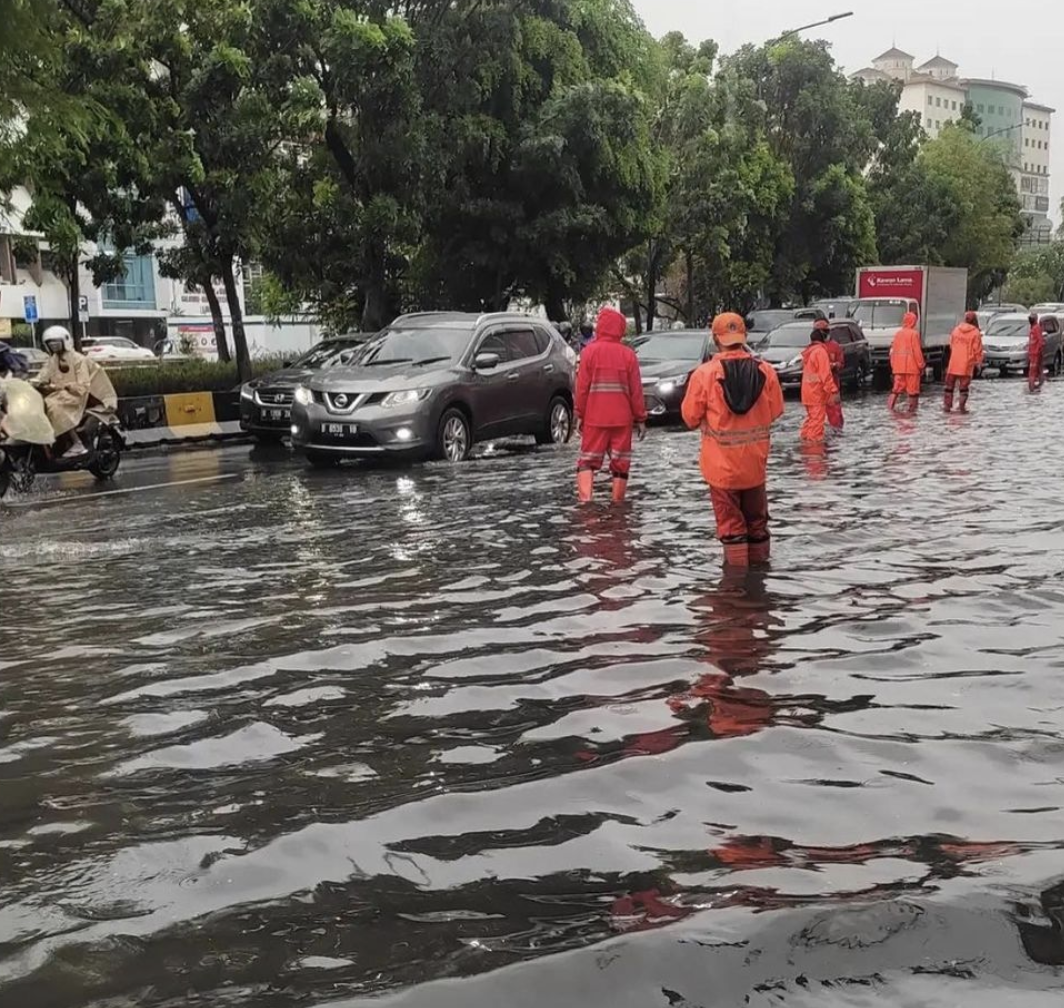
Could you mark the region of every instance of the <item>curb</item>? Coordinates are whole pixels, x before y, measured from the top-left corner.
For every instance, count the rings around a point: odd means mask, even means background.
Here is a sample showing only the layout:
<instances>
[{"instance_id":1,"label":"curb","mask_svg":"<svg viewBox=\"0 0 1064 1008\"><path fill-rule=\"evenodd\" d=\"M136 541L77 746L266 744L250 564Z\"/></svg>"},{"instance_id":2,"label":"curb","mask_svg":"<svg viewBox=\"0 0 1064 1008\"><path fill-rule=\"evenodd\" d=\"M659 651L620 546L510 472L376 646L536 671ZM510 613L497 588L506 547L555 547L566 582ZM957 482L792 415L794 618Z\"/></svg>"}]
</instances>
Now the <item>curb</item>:
<instances>
[{"instance_id":1,"label":"curb","mask_svg":"<svg viewBox=\"0 0 1064 1008\"><path fill-rule=\"evenodd\" d=\"M118 399L117 412L127 433L127 443L133 448L210 440L225 441L250 437L241 428L239 420L239 392L203 392L127 398Z\"/></svg>"}]
</instances>

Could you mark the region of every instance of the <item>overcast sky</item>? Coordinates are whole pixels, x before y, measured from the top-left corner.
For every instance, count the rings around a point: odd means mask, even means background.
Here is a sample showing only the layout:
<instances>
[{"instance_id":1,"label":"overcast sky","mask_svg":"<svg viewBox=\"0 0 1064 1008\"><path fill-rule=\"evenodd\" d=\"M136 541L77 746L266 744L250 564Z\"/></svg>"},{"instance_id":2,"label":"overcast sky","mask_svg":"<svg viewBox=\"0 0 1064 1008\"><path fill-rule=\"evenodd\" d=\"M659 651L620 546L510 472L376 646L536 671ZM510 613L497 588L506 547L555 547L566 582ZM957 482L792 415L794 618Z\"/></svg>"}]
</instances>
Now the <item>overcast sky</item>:
<instances>
[{"instance_id":1,"label":"overcast sky","mask_svg":"<svg viewBox=\"0 0 1064 1008\"><path fill-rule=\"evenodd\" d=\"M939 52L960 65L961 76L997 78L1028 86L1034 101L1060 110L1054 118L1051 204L1055 221L1060 222L1059 206L1064 190L1064 60L1059 53L1058 37L1064 23L1060 0L1028 0L1012 5L987 0L946 0L937 4L932 0L754 0L729 3L711 0L633 0L634 6L655 36L679 29L692 41L714 38L726 53L747 42L760 43L768 38L837 13L854 10L854 17L805 33L805 38L824 38L831 42L836 59L848 73L861 68L893 44L916 57L917 65Z\"/></svg>"}]
</instances>

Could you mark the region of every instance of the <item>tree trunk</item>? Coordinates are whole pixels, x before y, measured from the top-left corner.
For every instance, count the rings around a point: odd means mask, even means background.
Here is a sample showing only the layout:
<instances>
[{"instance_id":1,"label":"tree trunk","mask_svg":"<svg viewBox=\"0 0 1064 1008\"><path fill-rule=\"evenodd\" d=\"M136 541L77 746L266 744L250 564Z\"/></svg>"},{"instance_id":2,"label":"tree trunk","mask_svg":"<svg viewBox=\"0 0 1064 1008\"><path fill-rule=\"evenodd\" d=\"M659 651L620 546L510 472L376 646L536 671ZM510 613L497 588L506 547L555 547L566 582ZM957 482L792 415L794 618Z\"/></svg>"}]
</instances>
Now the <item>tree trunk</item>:
<instances>
[{"instance_id":1,"label":"tree trunk","mask_svg":"<svg viewBox=\"0 0 1064 1008\"><path fill-rule=\"evenodd\" d=\"M78 259L76 256L68 275L68 284L70 329L76 351L81 352L82 348L81 327L79 319L80 283Z\"/></svg>"},{"instance_id":2,"label":"tree trunk","mask_svg":"<svg viewBox=\"0 0 1064 1008\"><path fill-rule=\"evenodd\" d=\"M559 322L568 318L568 313L565 305L564 298L560 291L552 287L547 293L544 306L549 320Z\"/></svg>"},{"instance_id":3,"label":"tree trunk","mask_svg":"<svg viewBox=\"0 0 1064 1008\"><path fill-rule=\"evenodd\" d=\"M216 342L216 347L219 361L229 363L232 359L227 342L224 318L219 300L213 286L213 279L208 277L205 282L201 283L209 304Z\"/></svg>"},{"instance_id":4,"label":"tree trunk","mask_svg":"<svg viewBox=\"0 0 1064 1008\"><path fill-rule=\"evenodd\" d=\"M693 256L689 250L685 253L686 273L687 297L687 313L686 322L689 327L693 327L695 323L694 313L695 309L694 284L693 269Z\"/></svg>"},{"instance_id":5,"label":"tree trunk","mask_svg":"<svg viewBox=\"0 0 1064 1008\"><path fill-rule=\"evenodd\" d=\"M646 291L647 306L646 331L651 333L654 329L657 312L657 298L656 291L658 276L658 253L654 241L648 241L647 260Z\"/></svg>"},{"instance_id":6,"label":"tree trunk","mask_svg":"<svg viewBox=\"0 0 1064 1008\"><path fill-rule=\"evenodd\" d=\"M228 256L222 259L222 278L229 307L239 382L247 382L253 377L243 318L243 313L238 295L232 257Z\"/></svg>"}]
</instances>

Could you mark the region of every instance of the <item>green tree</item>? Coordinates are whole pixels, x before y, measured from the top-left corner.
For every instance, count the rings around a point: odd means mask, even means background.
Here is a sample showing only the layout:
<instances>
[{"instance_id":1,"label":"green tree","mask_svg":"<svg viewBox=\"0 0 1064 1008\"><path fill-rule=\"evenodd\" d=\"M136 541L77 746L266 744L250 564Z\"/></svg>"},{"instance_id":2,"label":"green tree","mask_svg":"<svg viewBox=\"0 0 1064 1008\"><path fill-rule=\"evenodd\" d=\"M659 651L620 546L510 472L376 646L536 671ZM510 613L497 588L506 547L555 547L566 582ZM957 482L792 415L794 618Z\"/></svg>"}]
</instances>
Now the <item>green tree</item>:
<instances>
[{"instance_id":1,"label":"green tree","mask_svg":"<svg viewBox=\"0 0 1064 1008\"><path fill-rule=\"evenodd\" d=\"M566 317L572 304L595 294L620 256L645 235L663 183L663 161L650 135L651 104L647 93L654 83L654 46L626 0L565 0L553 4L459 5L432 32L432 59L419 59L419 81L441 170L426 175L429 188L424 243L415 263L415 276L432 301L470 307L500 307L516 296L544 302L551 317Z\"/></svg>"},{"instance_id":2,"label":"green tree","mask_svg":"<svg viewBox=\"0 0 1064 1008\"><path fill-rule=\"evenodd\" d=\"M826 43L787 39L758 48L747 46L725 61L724 71L752 82L753 94L762 111L770 152L788 166L795 183L785 225L777 232L773 267L767 290L773 300L837 293L851 286L853 266L876 258L874 224L862 174L877 147L875 122L882 123L889 108L890 93L878 89L872 96L847 82L834 63Z\"/></svg>"},{"instance_id":3,"label":"green tree","mask_svg":"<svg viewBox=\"0 0 1064 1008\"><path fill-rule=\"evenodd\" d=\"M944 265L948 237L960 222L960 209L948 179L931 172L919 155L926 137L916 113L904 113L896 117L881 136L881 143L867 175L867 184L876 226L876 237L881 262L887 266L910 263Z\"/></svg>"},{"instance_id":4,"label":"green tree","mask_svg":"<svg viewBox=\"0 0 1064 1008\"><path fill-rule=\"evenodd\" d=\"M1007 300L1029 305L1041 302L1055 302L1064 299L1064 241L1058 241L1046 246L1025 250L1017 254L1009 270L1007 284L1003 292Z\"/></svg>"},{"instance_id":5,"label":"green tree","mask_svg":"<svg viewBox=\"0 0 1064 1008\"><path fill-rule=\"evenodd\" d=\"M940 253L944 265L968 268L969 274L969 302L975 305L1004 281L1024 228L1020 202L1010 173L996 146L982 142L964 127L949 126L934 140L928 142L921 151L919 161L933 184L947 187L956 210L955 223L943 237Z\"/></svg>"}]
</instances>

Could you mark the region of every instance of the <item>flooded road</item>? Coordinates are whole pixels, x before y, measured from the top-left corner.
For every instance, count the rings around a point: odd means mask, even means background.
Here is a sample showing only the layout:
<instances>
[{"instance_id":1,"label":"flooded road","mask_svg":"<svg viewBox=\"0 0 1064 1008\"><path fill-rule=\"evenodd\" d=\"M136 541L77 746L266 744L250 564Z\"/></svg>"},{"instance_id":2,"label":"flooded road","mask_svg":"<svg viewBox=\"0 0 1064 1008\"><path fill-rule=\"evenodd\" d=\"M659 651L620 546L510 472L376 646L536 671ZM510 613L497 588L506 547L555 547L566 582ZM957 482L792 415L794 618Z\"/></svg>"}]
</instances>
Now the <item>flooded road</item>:
<instances>
[{"instance_id":1,"label":"flooded road","mask_svg":"<svg viewBox=\"0 0 1064 1008\"><path fill-rule=\"evenodd\" d=\"M575 448L492 454L465 465L311 473L285 454L230 449L158 460L146 492L93 499L78 483L0 513L0 569L5 590L0 662L0 1004L38 1008L279 1008L295 1004L424 1008L815 1006L1058 1006L1064 986L1064 383L1031 398L1018 382L977 384L969 417L941 415L932 396L917 419L889 416L879 395L847 403L847 432L821 455L798 448L799 406L789 401L769 477L776 533L772 571L738 578L722 574L693 434L656 430L638 449L629 505L574 507Z\"/></svg>"}]
</instances>

